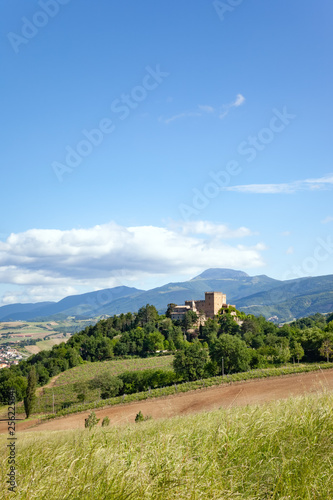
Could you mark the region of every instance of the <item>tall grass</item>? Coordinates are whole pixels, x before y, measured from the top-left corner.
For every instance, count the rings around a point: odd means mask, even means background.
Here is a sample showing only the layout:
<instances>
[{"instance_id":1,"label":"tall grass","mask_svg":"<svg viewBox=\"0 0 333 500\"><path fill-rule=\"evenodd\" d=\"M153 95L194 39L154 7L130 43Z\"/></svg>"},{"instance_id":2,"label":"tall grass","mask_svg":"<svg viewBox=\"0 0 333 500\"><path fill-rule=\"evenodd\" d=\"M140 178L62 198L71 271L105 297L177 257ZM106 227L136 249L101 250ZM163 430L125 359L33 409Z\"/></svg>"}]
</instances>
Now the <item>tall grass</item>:
<instances>
[{"instance_id":1,"label":"tall grass","mask_svg":"<svg viewBox=\"0 0 333 500\"><path fill-rule=\"evenodd\" d=\"M257 499L327 500L333 498L333 394L326 393L275 402L266 405L215 411L167 420L149 421L124 427L64 432L19 434L17 444L17 471L18 489L15 498L24 499L120 499L153 499L159 500L188 499ZM6 437L1 437L1 480L4 485L7 468ZM11 498L7 491L3 486L3 498Z\"/></svg>"}]
</instances>

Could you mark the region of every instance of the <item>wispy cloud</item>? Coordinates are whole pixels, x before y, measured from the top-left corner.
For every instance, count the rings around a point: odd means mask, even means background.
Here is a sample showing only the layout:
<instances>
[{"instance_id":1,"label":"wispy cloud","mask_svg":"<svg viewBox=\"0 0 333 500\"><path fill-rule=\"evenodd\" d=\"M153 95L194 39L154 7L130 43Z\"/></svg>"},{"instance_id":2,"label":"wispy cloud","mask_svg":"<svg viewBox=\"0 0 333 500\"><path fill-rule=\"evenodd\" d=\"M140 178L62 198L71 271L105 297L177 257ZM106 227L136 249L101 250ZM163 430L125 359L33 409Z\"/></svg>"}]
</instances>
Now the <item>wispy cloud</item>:
<instances>
[{"instance_id":1,"label":"wispy cloud","mask_svg":"<svg viewBox=\"0 0 333 500\"><path fill-rule=\"evenodd\" d=\"M212 106L208 105L200 105L198 106L201 111L208 113L214 113L215 109Z\"/></svg>"},{"instance_id":2,"label":"wispy cloud","mask_svg":"<svg viewBox=\"0 0 333 500\"><path fill-rule=\"evenodd\" d=\"M333 222L333 216L328 216L320 222L323 224L326 224L332 222Z\"/></svg>"},{"instance_id":3,"label":"wispy cloud","mask_svg":"<svg viewBox=\"0 0 333 500\"><path fill-rule=\"evenodd\" d=\"M166 124L168 124L174 121L185 118L192 117L200 117L201 115L201 113L197 112L184 112L172 116L166 119L163 119L161 116L159 120Z\"/></svg>"},{"instance_id":4,"label":"wispy cloud","mask_svg":"<svg viewBox=\"0 0 333 500\"><path fill-rule=\"evenodd\" d=\"M237 94L236 99L233 101L229 103L222 106L222 110L219 116L220 119L223 119L229 112L232 108L241 106L245 101L245 97L241 94Z\"/></svg>"},{"instance_id":5,"label":"wispy cloud","mask_svg":"<svg viewBox=\"0 0 333 500\"><path fill-rule=\"evenodd\" d=\"M207 235L215 238L226 239L236 239L251 236L258 233L253 233L249 228L245 227L240 227L235 229L231 229L228 225L224 224L218 224L208 221L186 221L188 222L172 223L169 225L176 230L180 230L183 234L202 235Z\"/></svg>"},{"instance_id":6,"label":"wispy cloud","mask_svg":"<svg viewBox=\"0 0 333 500\"><path fill-rule=\"evenodd\" d=\"M301 191L312 191L330 189L333 187L333 174L326 175L328 176L315 179L310 179L295 181L290 183L270 184L255 184L231 186L220 189L226 191L231 191L243 193L260 194L292 194Z\"/></svg>"},{"instance_id":7,"label":"wispy cloud","mask_svg":"<svg viewBox=\"0 0 333 500\"><path fill-rule=\"evenodd\" d=\"M194 117L200 117L208 114L217 116L221 119L225 117L229 112L232 108L241 106L245 101L245 97L241 94L237 94L235 100L227 104L222 105L219 110L208 104L201 104L197 106L197 110L193 111L187 111L179 113L167 118L161 117L160 116L159 121L164 123L169 124L177 120L182 119Z\"/></svg>"}]
</instances>

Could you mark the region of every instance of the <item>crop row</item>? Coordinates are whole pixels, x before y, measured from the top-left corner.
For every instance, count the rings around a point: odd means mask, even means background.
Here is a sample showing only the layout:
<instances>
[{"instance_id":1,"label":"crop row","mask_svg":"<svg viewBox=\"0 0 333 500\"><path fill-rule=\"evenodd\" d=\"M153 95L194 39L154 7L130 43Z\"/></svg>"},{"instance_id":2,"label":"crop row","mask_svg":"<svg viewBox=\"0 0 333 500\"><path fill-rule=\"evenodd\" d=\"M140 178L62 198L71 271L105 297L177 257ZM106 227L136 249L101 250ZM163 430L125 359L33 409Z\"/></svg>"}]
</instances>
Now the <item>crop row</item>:
<instances>
[{"instance_id":1,"label":"crop row","mask_svg":"<svg viewBox=\"0 0 333 500\"><path fill-rule=\"evenodd\" d=\"M143 370L151 368L168 370L167 369L173 370L172 365L173 358L172 354L167 356L158 356L146 358L123 359L100 362L85 362L84 364L63 372L59 376L55 382L55 386L62 386L71 383L86 381L103 372L107 371L112 375L116 376L126 371Z\"/></svg>"},{"instance_id":2,"label":"crop row","mask_svg":"<svg viewBox=\"0 0 333 500\"><path fill-rule=\"evenodd\" d=\"M159 388L129 395L124 395L100 401L75 405L57 412L54 414L43 417L49 419L89 410L104 407L144 400L151 398L161 397L210 387L220 385L226 385L235 382L272 377L310 372L333 368L333 363L318 363L320 364L296 365L291 365L282 367L252 370L248 372L237 373L230 375L214 377L190 382L186 382L179 384L175 384L168 387Z\"/></svg>"}]
</instances>

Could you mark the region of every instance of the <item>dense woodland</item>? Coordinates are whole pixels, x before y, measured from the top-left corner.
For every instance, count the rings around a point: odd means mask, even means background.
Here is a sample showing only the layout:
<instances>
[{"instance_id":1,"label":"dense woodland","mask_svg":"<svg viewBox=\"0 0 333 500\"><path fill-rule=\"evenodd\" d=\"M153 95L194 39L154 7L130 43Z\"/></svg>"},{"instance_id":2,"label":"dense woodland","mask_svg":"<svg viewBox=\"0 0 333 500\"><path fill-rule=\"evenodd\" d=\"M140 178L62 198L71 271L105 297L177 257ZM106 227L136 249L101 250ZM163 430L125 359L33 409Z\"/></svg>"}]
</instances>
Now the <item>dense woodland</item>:
<instances>
[{"instance_id":1,"label":"dense woodland","mask_svg":"<svg viewBox=\"0 0 333 500\"><path fill-rule=\"evenodd\" d=\"M174 372L164 372L160 370L147 370L143 372L125 373L118 377L102 377L91 382L92 387L100 387L102 398L124 393L128 393L174 383L175 381L192 380L221 374L222 368L221 363L222 357L225 374L299 361L314 362L329 360L333 355L333 314L327 315L317 314L280 327L266 320L263 316L257 317L231 309L225 314L218 314L215 319L208 319L204 326L194 327L197 318L195 313L189 311L182 322L169 319L173 304L169 305L165 315L159 315L155 307L148 304L134 314L128 313L102 320L73 335L66 343L62 343L47 351L42 351L21 362L17 365L0 370L0 401L6 403L11 386L16 389L17 400L22 400L26 394L28 374L34 366L38 386L44 386L51 377L87 361L95 362L131 356L148 357L162 352L175 353L174 364ZM231 313L235 311L243 322L241 326L236 323ZM84 400L84 387L78 387L79 396Z\"/></svg>"}]
</instances>

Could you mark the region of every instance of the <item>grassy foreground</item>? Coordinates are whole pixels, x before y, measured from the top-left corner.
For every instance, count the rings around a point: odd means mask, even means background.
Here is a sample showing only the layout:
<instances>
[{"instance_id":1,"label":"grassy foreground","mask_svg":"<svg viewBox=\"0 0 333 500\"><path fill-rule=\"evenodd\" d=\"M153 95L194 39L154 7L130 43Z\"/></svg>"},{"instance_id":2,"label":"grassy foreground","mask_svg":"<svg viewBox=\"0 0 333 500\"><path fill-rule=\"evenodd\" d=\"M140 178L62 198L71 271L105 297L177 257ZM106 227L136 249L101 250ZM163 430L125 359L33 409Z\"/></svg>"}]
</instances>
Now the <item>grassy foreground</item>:
<instances>
[{"instance_id":1,"label":"grassy foreground","mask_svg":"<svg viewBox=\"0 0 333 500\"><path fill-rule=\"evenodd\" d=\"M15 498L26 499L169 499L287 499L312 500L333 498L333 394L326 393L275 402L266 405L215 411L167 420L149 421L124 427L64 432L19 434L17 444L17 476L18 488ZM1 438L1 465L2 498L13 498L5 486L7 466L6 436Z\"/></svg>"}]
</instances>

